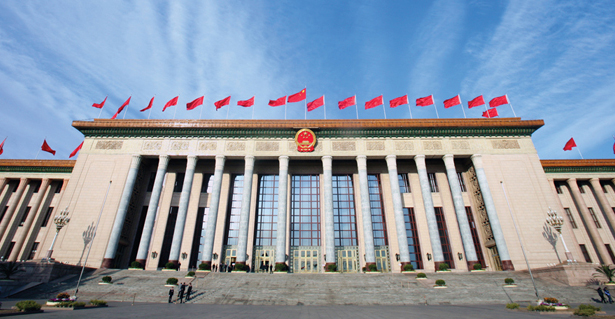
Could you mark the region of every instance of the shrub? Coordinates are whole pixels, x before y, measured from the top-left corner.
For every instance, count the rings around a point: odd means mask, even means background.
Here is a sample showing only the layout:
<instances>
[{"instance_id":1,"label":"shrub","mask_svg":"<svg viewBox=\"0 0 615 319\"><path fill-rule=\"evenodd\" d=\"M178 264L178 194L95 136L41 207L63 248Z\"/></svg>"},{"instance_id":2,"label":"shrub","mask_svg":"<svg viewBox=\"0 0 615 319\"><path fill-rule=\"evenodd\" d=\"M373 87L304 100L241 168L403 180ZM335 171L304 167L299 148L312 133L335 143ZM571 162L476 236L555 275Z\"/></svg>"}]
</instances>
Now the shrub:
<instances>
[{"instance_id":1,"label":"shrub","mask_svg":"<svg viewBox=\"0 0 615 319\"><path fill-rule=\"evenodd\" d=\"M18 310L23 311L36 311L40 310L41 306L41 305L36 302L32 300L25 300L27 301L23 301L17 302L15 306L16 306Z\"/></svg>"},{"instance_id":2,"label":"shrub","mask_svg":"<svg viewBox=\"0 0 615 319\"><path fill-rule=\"evenodd\" d=\"M71 305L68 307L79 308L85 307L86 303L84 302L71 302Z\"/></svg>"},{"instance_id":3,"label":"shrub","mask_svg":"<svg viewBox=\"0 0 615 319\"><path fill-rule=\"evenodd\" d=\"M366 267L362 267L362 271L365 272L366 272Z\"/></svg>"},{"instance_id":4,"label":"shrub","mask_svg":"<svg viewBox=\"0 0 615 319\"><path fill-rule=\"evenodd\" d=\"M201 270L211 270L211 264L209 263L201 263L200 265L199 263L198 269Z\"/></svg>"},{"instance_id":5,"label":"shrub","mask_svg":"<svg viewBox=\"0 0 615 319\"><path fill-rule=\"evenodd\" d=\"M112 281L112 277L110 276L104 276L103 278L102 276L102 281L105 283L111 283Z\"/></svg>"},{"instance_id":6,"label":"shrub","mask_svg":"<svg viewBox=\"0 0 615 319\"><path fill-rule=\"evenodd\" d=\"M594 276L598 275L602 275L606 277L608 280L608 282L613 282L613 278L615 277L615 268L612 268L608 265L604 265L604 264L595 268L595 269L598 273L599 274L594 274Z\"/></svg>"},{"instance_id":7,"label":"shrub","mask_svg":"<svg viewBox=\"0 0 615 319\"><path fill-rule=\"evenodd\" d=\"M449 265L446 263L441 263L439 266L439 270L441 271L445 271L449 270Z\"/></svg>"},{"instance_id":8,"label":"shrub","mask_svg":"<svg viewBox=\"0 0 615 319\"><path fill-rule=\"evenodd\" d=\"M438 286L444 286L446 285L444 280L440 279L439 279L435 281L435 284Z\"/></svg>"},{"instance_id":9,"label":"shrub","mask_svg":"<svg viewBox=\"0 0 615 319\"><path fill-rule=\"evenodd\" d=\"M366 267L368 267L368 271L373 272L374 272L378 271L377 266L376 264L370 264Z\"/></svg>"},{"instance_id":10,"label":"shrub","mask_svg":"<svg viewBox=\"0 0 615 319\"><path fill-rule=\"evenodd\" d=\"M169 262L165 264L165 269L176 269L176 265L174 263L170 262Z\"/></svg>"},{"instance_id":11,"label":"shrub","mask_svg":"<svg viewBox=\"0 0 615 319\"><path fill-rule=\"evenodd\" d=\"M133 261L132 263L131 261L130 267L133 268L142 268L141 263L137 261Z\"/></svg>"},{"instance_id":12,"label":"shrub","mask_svg":"<svg viewBox=\"0 0 615 319\"><path fill-rule=\"evenodd\" d=\"M167 279L166 284L169 285L177 285L178 281L178 279L173 277L171 277Z\"/></svg>"},{"instance_id":13,"label":"shrub","mask_svg":"<svg viewBox=\"0 0 615 319\"><path fill-rule=\"evenodd\" d=\"M560 302L558 300L558 299L550 297L545 297L544 300L545 303L550 303L552 304Z\"/></svg>"},{"instance_id":14,"label":"shrub","mask_svg":"<svg viewBox=\"0 0 615 319\"><path fill-rule=\"evenodd\" d=\"M575 309L573 313L574 315L579 316L583 316L587 317L592 316L596 313L594 310L590 309Z\"/></svg>"},{"instance_id":15,"label":"shrub","mask_svg":"<svg viewBox=\"0 0 615 319\"><path fill-rule=\"evenodd\" d=\"M65 299L70 298L70 295L68 293L64 292L60 293L55 297L58 299Z\"/></svg>"},{"instance_id":16,"label":"shrub","mask_svg":"<svg viewBox=\"0 0 615 319\"><path fill-rule=\"evenodd\" d=\"M414 269L413 265L411 264L405 264L403 268L404 271L413 271Z\"/></svg>"},{"instance_id":17,"label":"shrub","mask_svg":"<svg viewBox=\"0 0 615 319\"><path fill-rule=\"evenodd\" d=\"M473 269L476 270L482 270L482 265L480 263L476 263L473 265Z\"/></svg>"},{"instance_id":18,"label":"shrub","mask_svg":"<svg viewBox=\"0 0 615 319\"><path fill-rule=\"evenodd\" d=\"M580 304L578 308L578 309L583 310L590 309L596 311L601 311L601 307L597 307L592 305L584 304Z\"/></svg>"},{"instance_id":19,"label":"shrub","mask_svg":"<svg viewBox=\"0 0 615 319\"><path fill-rule=\"evenodd\" d=\"M186 276L190 277L194 277L195 276L195 272L193 271L189 271Z\"/></svg>"},{"instance_id":20,"label":"shrub","mask_svg":"<svg viewBox=\"0 0 615 319\"><path fill-rule=\"evenodd\" d=\"M94 305L95 306L106 306L107 304L107 302L103 300L102 300L92 299L94 300L90 300L90 304Z\"/></svg>"},{"instance_id":21,"label":"shrub","mask_svg":"<svg viewBox=\"0 0 615 319\"><path fill-rule=\"evenodd\" d=\"M510 278L505 278L505 284L510 285L514 284L514 279Z\"/></svg>"},{"instance_id":22,"label":"shrub","mask_svg":"<svg viewBox=\"0 0 615 319\"><path fill-rule=\"evenodd\" d=\"M280 263L275 265L275 271L279 271L283 272L284 271L288 271L288 266L284 263Z\"/></svg>"},{"instance_id":23,"label":"shrub","mask_svg":"<svg viewBox=\"0 0 615 319\"><path fill-rule=\"evenodd\" d=\"M418 273L416 277L419 278L427 278L426 274L421 272L422 273Z\"/></svg>"},{"instance_id":24,"label":"shrub","mask_svg":"<svg viewBox=\"0 0 615 319\"><path fill-rule=\"evenodd\" d=\"M527 308L528 311L532 311L547 312L551 312L555 311L555 307L542 305L536 306L529 305Z\"/></svg>"},{"instance_id":25,"label":"shrub","mask_svg":"<svg viewBox=\"0 0 615 319\"><path fill-rule=\"evenodd\" d=\"M24 272L24 270L22 269L20 264L15 262L2 262L4 263L0 263L0 273L4 274L6 278L4 279L10 280L10 276L14 275L20 272Z\"/></svg>"},{"instance_id":26,"label":"shrub","mask_svg":"<svg viewBox=\"0 0 615 319\"><path fill-rule=\"evenodd\" d=\"M328 266L327 264L326 271L329 272L333 272L337 271L337 265L335 264L329 264Z\"/></svg>"},{"instance_id":27,"label":"shrub","mask_svg":"<svg viewBox=\"0 0 615 319\"><path fill-rule=\"evenodd\" d=\"M519 309L520 305L517 303L507 303L506 306L507 309Z\"/></svg>"},{"instance_id":28,"label":"shrub","mask_svg":"<svg viewBox=\"0 0 615 319\"><path fill-rule=\"evenodd\" d=\"M236 264L235 265L233 270L236 271L245 271L247 270L247 266L244 264L238 264L240 263Z\"/></svg>"}]
</instances>

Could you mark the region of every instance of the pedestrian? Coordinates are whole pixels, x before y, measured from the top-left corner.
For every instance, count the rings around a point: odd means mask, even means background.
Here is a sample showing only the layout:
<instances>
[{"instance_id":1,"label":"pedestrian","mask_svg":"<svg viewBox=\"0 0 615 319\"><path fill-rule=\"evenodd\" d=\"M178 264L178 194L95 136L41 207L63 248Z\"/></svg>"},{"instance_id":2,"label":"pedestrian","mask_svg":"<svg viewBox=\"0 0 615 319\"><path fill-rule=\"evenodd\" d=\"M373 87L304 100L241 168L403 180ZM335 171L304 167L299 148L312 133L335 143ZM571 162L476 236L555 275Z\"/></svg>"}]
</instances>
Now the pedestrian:
<instances>
[{"instance_id":1,"label":"pedestrian","mask_svg":"<svg viewBox=\"0 0 615 319\"><path fill-rule=\"evenodd\" d=\"M213 272L216 272L216 264L214 264L213 267Z\"/></svg>"},{"instance_id":2,"label":"pedestrian","mask_svg":"<svg viewBox=\"0 0 615 319\"><path fill-rule=\"evenodd\" d=\"M269 271L271 275L273 272L273 265L272 263L269 267Z\"/></svg>"},{"instance_id":3,"label":"pedestrian","mask_svg":"<svg viewBox=\"0 0 615 319\"><path fill-rule=\"evenodd\" d=\"M596 290L601 300L600 302L602 303L606 303L604 296L604 294L601 288L602 287L598 287Z\"/></svg>"},{"instance_id":4,"label":"pedestrian","mask_svg":"<svg viewBox=\"0 0 615 319\"><path fill-rule=\"evenodd\" d=\"M172 299L174 294L174 289L172 286L169 291L169 296L168 303L172 303Z\"/></svg>"},{"instance_id":5,"label":"pedestrian","mask_svg":"<svg viewBox=\"0 0 615 319\"><path fill-rule=\"evenodd\" d=\"M605 287L603 290L604 293L608 298L609 303L612 304L613 302L613 300L609 290L608 291L608 287Z\"/></svg>"},{"instance_id":6,"label":"pedestrian","mask_svg":"<svg viewBox=\"0 0 615 319\"><path fill-rule=\"evenodd\" d=\"M178 295L178 299L180 304L183 303L183 300L185 292L185 283L182 282L182 283L179 290Z\"/></svg>"},{"instance_id":7,"label":"pedestrian","mask_svg":"<svg viewBox=\"0 0 615 319\"><path fill-rule=\"evenodd\" d=\"M186 296L186 302L189 301L192 290L192 285L190 282L189 285L187 289Z\"/></svg>"}]
</instances>

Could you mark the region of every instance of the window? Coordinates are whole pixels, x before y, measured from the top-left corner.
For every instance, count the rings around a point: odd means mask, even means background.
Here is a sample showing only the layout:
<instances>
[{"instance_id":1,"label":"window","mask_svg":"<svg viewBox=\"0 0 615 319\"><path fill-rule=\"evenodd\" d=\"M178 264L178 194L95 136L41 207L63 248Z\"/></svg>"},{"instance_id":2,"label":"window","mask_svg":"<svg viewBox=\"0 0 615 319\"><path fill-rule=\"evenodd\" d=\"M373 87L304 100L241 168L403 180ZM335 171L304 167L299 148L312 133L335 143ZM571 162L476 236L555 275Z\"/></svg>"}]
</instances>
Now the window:
<instances>
[{"instance_id":1,"label":"window","mask_svg":"<svg viewBox=\"0 0 615 319\"><path fill-rule=\"evenodd\" d=\"M147 187L146 192L152 192L155 181L156 173L158 172L150 172L150 175Z\"/></svg>"},{"instance_id":2,"label":"window","mask_svg":"<svg viewBox=\"0 0 615 319\"><path fill-rule=\"evenodd\" d=\"M476 253L479 262L482 266L485 269L486 265L482 251L479 238L477 229L472 212L471 207L465 207L466 213L468 220Z\"/></svg>"},{"instance_id":3,"label":"window","mask_svg":"<svg viewBox=\"0 0 615 319\"><path fill-rule=\"evenodd\" d=\"M563 190L561 189L565 186L562 185L562 182L554 182L556 188L557 194L563 194Z\"/></svg>"},{"instance_id":4,"label":"window","mask_svg":"<svg viewBox=\"0 0 615 319\"><path fill-rule=\"evenodd\" d=\"M229 208L227 222L226 245L238 245L239 230L240 220L240 215L242 202L244 175L235 175L232 180L233 180L231 200L229 202Z\"/></svg>"},{"instance_id":5,"label":"window","mask_svg":"<svg viewBox=\"0 0 615 319\"><path fill-rule=\"evenodd\" d=\"M57 194L61 192L64 182L65 181L61 180L57 182L59 183L58 184L55 190L56 195Z\"/></svg>"},{"instance_id":6,"label":"window","mask_svg":"<svg viewBox=\"0 0 615 319\"><path fill-rule=\"evenodd\" d=\"M4 259L8 259L9 258L16 243L15 242L11 242L8 248L6 255L5 254L6 258Z\"/></svg>"},{"instance_id":7,"label":"window","mask_svg":"<svg viewBox=\"0 0 615 319\"><path fill-rule=\"evenodd\" d=\"M606 182L600 182L600 186L601 184L602 189L605 194L609 192L608 191L607 187L608 183Z\"/></svg>"},{"instance_id":8,"label":"window","mask_svg":"<svg viewBox=\"0 0 615 319\"><path fill-rule=\"evenodd\" d=\"M384 212L384 207L382 199L382 191L380 175L368 175L368 186L370 201L374 246L383 246L388 245L386 222Z\"/></svg>"},{"instance_id":9,"label":"window","mask_svg":"<svg viewBox=\"0 0 615 319\"><path fill-rule=\"evenodd\" d=\"M292 175L291 180L291 246L320 246L321 228L320 199L320 175Z\"/></svg>"},{"instance_id":10,"label":"window","mask_svg":"<svg viewBox=\"0 0 615 319\"><path fill-rule=\"evenodd\" d=\"M402 193L410 193L411 191L408 176L407 172L402 174L398 174L398 176L400 191Z\"/></svg>"},{"instance_id":11,"label":"window","mask_svg":"<svg viewBox=\"0 0 615 319\"><path fill-rule=\"evenodd\" d=\"M5 215L7 210L8 210L9 206L5 206L3 210L1 215L0 216L0 221L2 220Z\"/></svg>"},{"instance_id":12,"label":"window","mask_svg":"<svg viewBox=\"0 0 615 319\"><path fill-rule=\"evenodd\" d=\"M601 225L597 218L593 209L594 208L588 207L589 212L597 228L601 228Z\"/></svg>"},{"instance_id":13,"label":"window","mask_svg":"<svg viewBox=\"0 0 615 319\"><path fill-rule=\"evenodd\" d=\"M35 180L31 182L30 186L33 190L33 193L38 193L40 191L41 181L42 180Z\"/></svg>"},{"instance_id":14,"label":"window","mask_svg":"<svg viewBox=\"0 0 615 319\"><path fill-rule=\"evenodd\" d=\"M204 242L206 233L208 218L209 207L199 207L197 213L198 214L197 219L197 229L198 229L199 224L201 226L200 231L196 230L198 231L199 236L198 249L198 258L199 264L202 259L202 255L204 248ZM203 221L200 223L198 223L199 221Z\"/></svg>"},{"instance_id":15,"label":"window","mask_svg":"<svg viewBox=\"0 0 615 319\"><path fill-rule=\"evenodd\" d=\"M358 245L357 236L356 217L353 185L352 180L352 175L334 175L332 179L333 205L335 242L335 246L354 246Z\"/></svg>"},{"instance_id":16,"label":"window","mask_svg":"<svg viewBox=\"0 0 615 319\"><path fill-rule=\"evenodd\" d=\"M423 269L420 245L417 229L415 216L413 208L403 208L405 224L410 258L411 263L415 269Z\"/></svg>"},{"instance_id":17,"label":"window","mask_svg":"<svg viewBox=\"0 0 615 319\"><path fill-rule=\"evenodd\" d=\"M575 220L570 209L568 208L564 208L565 211L570 223L572 228L575 229L577 229L577 225Z\"/></svg>"},{"instance_id":18,"label":"window","mask_svg":"<svg viewBox=\"0 0 615 319\"><path fill-rule=\"evenodd\" d=\"M433 193L439 192L439 191L436 178L435 173L428 173L428 177L430 184L432 194Z\"/></svg>"},{"instance_id":19,"label":"window","mask_svg":"<svg viewBox=\"0 0 615 319\"><path fill-rule=\"evenodd\" d=\"M19 225L20 227L23 226L26 221L26 220L31 209L31 207L26 207L26 208L23 214Z\"/></svg>"},{"instance_id":20,"label":"window","mask_svg":"<svg viewBox=\"0 0 615 319\"><path fill-rule=\"evenodd\" d=\"M31 251L27 259L28 260L33 260L36 254L39 244L39 242L35 242L32 247Z\"/></svg>"},{"instance_id":21,"label":"window","mask_svg":"<svg viewBox=\"0 0 615 319\"><path fill-rule=\"evenodd\" d=\"M185 174L186 173L176 173L176 178L174 186L174 192L182 192L183 185Z\"/></svg>"},{"instance_id":22,"label":"window","mask_svg":"<svg viewBox=\"0 0 615 319\"><path fill-rule=\"evenodd\" d=\"M586 262L591 263L592 261L588 252L584 244L581 244L579 245L584 257Z\"/></svg>"},{"instance_id":23,"label":"window","mask_svg":"<svg viewBox=\"0 0 615 319\"><path fill-rule=\"evenodd\" d=\"M461 191L462 192L467 192L467 190L466 186L464 182L463 175L461 172L457 172L457 176L458 178Z\"/></svg>"},{"instance_id":24,"label":"window","mask_svg":"<svg viewBox=\"0 0 615 319\"><path fill-rule=\"evenodd\" d=\"M611 248L610 244L605 244L606 249L611 259L612 263L614 263L615 265L615 256Z\"/></svg>"},{"instance_id":25,"label":"window","mask_svg":"<svg viewBox=\"0 0 615 319\"><path fill-rule=\"evenodd\" d=\"M201 193L211 193L212 191L213 179L213 175L205 175L204 173L203 178L203 180L201 188Z\"/></svg>"},{"instance_id":26,"label":"window","mask_svg":"<svg viewBox=\"0 0 615 319\"><path fill-rule=\"evenodd\" d=\"M585 192L585 183L583 182L579 182L578 184L579 192L582 194L586 193Z\"/></svg>"},{"instance_id":27,"label":"window","mask_svg":"<svg viewBox=\"0 0 615 319\"><path fill-rule=\"evenodd\" d=\"M276 245L278 213L278 203L279 175L260 175L259 180L257 216L256 242L255 245L262 246L269 246Z\"/></svg>"},{"instance_id":28,"label":"window","mask_svg":"<svg viewBox=\"0 0 615 319\"><path fill-rule=\"evenodd\" d=\"M454 260L452 255L452 251L448 234L445 218L443 212L442 207L434 207L435 211L439 234L440 234L440 239L445 262L448 264L451 269L455 268L454 264Z\"/></svg>"}]
</instances>

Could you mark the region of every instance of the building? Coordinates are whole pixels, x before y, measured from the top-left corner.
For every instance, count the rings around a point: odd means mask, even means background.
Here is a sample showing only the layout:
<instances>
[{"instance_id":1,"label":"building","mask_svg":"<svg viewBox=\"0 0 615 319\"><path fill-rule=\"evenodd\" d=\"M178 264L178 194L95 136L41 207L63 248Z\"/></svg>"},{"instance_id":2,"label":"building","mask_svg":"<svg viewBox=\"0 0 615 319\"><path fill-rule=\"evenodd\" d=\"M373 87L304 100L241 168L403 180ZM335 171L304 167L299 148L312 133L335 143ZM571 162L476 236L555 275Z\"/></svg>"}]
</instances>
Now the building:
<instances>
[{"instance_id":1,"label":"building","mask_svg":"<svg viewBox=\"0 0 615 319\"><path fill-rule=\"evenodd\" d=\"M1 257L10 260L40 260L46 257L53 242L53 259L71 264L83 264L90 244L88 267L126 268L135 260L149 270L161 269L170 261L185 270L202 264L245 264L257 270L263 266L284 263L294 272L323 272L326 266L334 263L341 272L357 272L372 265L385 272L400 272L406 263L425 271L436 271L443 262L455 271L469 271L477 262L490 271L527 269L522 244L531 267L548 267L568 260L593 263L614 263L615 189L615 160L539 160L530 135L545 124L542 120L490 119L344 120L101 120L73 122L73 126L86 136L77 161L0 160ZM560 243L558 233L544 222L551 208L564 218L562 236L568 251ZM52 219L64 209L72 219L57 235Z\"/></svg>"}]
</instances>

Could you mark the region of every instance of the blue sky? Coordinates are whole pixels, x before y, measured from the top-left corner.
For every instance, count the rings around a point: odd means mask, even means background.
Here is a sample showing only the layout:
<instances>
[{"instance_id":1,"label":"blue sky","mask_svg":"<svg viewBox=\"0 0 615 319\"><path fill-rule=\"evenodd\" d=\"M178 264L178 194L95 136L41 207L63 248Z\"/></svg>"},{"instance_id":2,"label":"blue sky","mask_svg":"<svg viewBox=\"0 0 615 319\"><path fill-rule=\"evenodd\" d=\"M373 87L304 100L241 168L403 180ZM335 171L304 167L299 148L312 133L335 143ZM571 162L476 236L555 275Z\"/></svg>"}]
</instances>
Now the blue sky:
<instances>
[{"instance_id":1,"label":"blue sky","mask_svg":"<svg viewBox=\"0 0 615 319\"><path fill-rule=\"evenodd\" d=\"M267 107L268 100L295 93L307 86L308 102L325 94L327 119L356 119L355 107L338 111L336 102L356 94L360 119L384 118L382 106L371 110L360 109L366 101L382 94L387 101L408 93L414 118L436 118L434 107L414 107L414 99L434 94L440 118L463 118L460 106L444 110L442 101L459 94L466 107L469 99L482 94L486 100L507 93L518 116L524 119L544 119L547 124L532 136L541 159L579 158L578 151L564 152L561 148L573 136L585 158L614 158L615 111L615 8L611 1L307 1L59 1L33 1L7 0L0 2L0 138L8 137L1 158L35 158L44 138L59 153L55 156L41 151L38 159L65 159L84 137L71 126L72 121L96 118L100 111L90 106L109 96L101 117L109 119L129 96L133 96L125 118L148 118L148 112L138 113L155 94L153 119L173 119L175 107L162 113L163 104L179 94L176 119L193 119L207 119L225 119L227 107L216 112L213 102L232 95L229 119L250 119L253 112L236 106L236 101L256 96L255 119L284 119L284 107ZM288 119L305 118L303 103L288 104ZM408 106L385 110L388 118L409 118ZM205 105L187 112L185 104L205 94ZM308 114L308 119L323 119L325 111L322 107ZM479 118L484 108L465 109L468 117ZM509 105L497 108L502 117L514 116Z\"/></svg>"}]
</instances>

